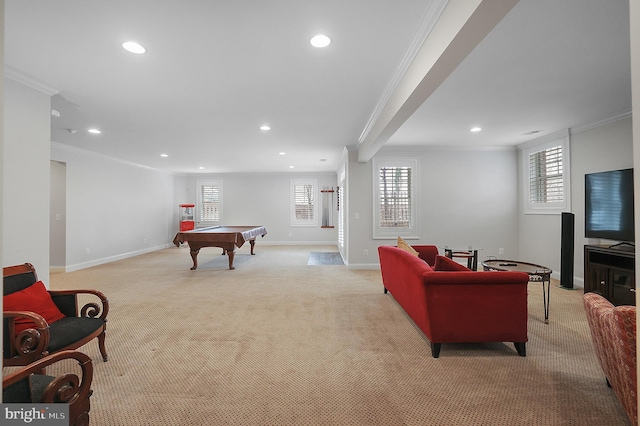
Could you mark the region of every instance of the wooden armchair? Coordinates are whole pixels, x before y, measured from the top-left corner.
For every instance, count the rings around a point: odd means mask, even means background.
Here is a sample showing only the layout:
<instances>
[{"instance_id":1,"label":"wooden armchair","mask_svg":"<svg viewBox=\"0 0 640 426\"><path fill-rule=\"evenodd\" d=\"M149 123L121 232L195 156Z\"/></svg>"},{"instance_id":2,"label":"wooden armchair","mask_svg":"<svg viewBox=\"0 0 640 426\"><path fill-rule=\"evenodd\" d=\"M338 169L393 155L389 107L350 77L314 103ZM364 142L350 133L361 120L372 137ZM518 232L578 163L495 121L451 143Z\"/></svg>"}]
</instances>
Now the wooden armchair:
<instances>
[{"instance_id":1,"label":"wooden armchair","mask_svg":"<svg viewBox=\"0 0 640 426\"><path fill-rule=\"evenodd\" d=\"M3 403L35 404L40 403L48 404L61 403L69 404L69 424L73 426L84 426L89 424L90 398L92 394L91 386L93 375L93 367L90 357L78 351L62 351L55 354L47 356L8 375L3 377ZM55 377L38 374L47 367L65 360L76 360L81 368L81 374L73 373L68 373Z\"/></svg>"},{"instance_id":2,"label":"wooden armchair","mask_svg":"<svg viewBox=\"0 0 640 426\"><path fill-rule=\"evenodd\" d=\"M21 366L30 364L43 357L63 350L76 349L97 337L103 361L108 361L105 346L106 317L109 309L108 301L103 293L95 290L81 290L47 291L38 279L33 265L26 263L21 265L11 266L3 268L4 332L3 352L4 366ZM79 296L95 300L87 303L79 309Z\"/></svg>"}]
</instances>

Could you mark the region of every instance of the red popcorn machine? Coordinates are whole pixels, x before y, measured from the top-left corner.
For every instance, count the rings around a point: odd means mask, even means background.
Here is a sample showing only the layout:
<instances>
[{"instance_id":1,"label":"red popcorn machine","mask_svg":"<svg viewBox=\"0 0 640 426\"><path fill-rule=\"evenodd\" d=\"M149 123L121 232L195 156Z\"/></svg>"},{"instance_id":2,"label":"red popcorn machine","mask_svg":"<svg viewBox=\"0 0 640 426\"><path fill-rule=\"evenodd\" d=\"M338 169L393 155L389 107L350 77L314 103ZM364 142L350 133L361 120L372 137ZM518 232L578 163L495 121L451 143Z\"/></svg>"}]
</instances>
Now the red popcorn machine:
<instances>
[{"instance_id":1,"label":"red popcorn machine","mask_svg":"<svg viewBox=\"0 0 640 426\"><path fill-rule=\"evenodd\" d=\"M195 227L194 216L194 212L195 204L180 204L179 216L180 220L180 232L184 231L193 230Z\"/></svg>"}]
</instances>

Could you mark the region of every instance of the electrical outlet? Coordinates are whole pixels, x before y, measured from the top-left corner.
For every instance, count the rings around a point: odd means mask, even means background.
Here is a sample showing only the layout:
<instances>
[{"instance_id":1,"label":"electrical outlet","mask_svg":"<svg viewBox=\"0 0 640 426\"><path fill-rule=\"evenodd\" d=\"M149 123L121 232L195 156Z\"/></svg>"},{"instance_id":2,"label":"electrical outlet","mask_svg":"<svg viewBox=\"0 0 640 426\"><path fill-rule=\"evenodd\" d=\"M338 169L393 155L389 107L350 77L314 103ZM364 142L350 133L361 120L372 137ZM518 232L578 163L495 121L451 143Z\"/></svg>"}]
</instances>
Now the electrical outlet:
<instances>
[{"instance_id":1,"label":"electrical outlet","mask_svg":"<svg viewBox=\"0 0 640 426\"><path fill-rule=\"evenodd\" d=\"M504 254L504 248L499 248L499 254Z\"/></svg>"},{"instance_id":2,"label":"electrical outlet","mask_svg":"<svg viewBox=\"0 0 640 426\"><path fill-rule=\"evenodd\" d=\"M86 248L85 251L86 254L90 254L90 249L88 248Z\"/></svg>"},{"instance_id":3,"label":"electrical outlet","mask_svg":"<svg viewBox=\"0 0 640 426\"><path fill-rule=\"evenodd\" d=\"M363 252L364 256L368 256L368 249L364 249Z\"/></svg>"}]
</instances>

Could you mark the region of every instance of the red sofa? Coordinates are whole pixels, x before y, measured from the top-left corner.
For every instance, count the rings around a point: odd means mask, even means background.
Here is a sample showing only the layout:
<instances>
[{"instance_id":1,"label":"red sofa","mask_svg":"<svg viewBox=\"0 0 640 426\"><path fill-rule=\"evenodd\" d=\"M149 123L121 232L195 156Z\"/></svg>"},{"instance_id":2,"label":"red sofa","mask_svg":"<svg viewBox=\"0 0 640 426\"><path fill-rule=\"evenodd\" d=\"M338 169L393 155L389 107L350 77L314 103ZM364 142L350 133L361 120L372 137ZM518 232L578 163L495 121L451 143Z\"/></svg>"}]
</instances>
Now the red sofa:
<instances>
[{"instance_id":1,"label":"red sofa","mask_svg":"<svg viewBox=\"0 0 640 426\"><path fill-rule=\"evenodd\" d=\"M432 357L438 358L442 343L465 342L513 342L519 356L526 356L527 328L528 313L527 308L527 286L529 279L527 273L499 271L473 271L444 256L438 256L437 246L411 246L418 252L417 256L394 246L380 246L378 250L382 277L385 293L390 292L398 303L431 342Z\"/></svg>"}]
</instances>

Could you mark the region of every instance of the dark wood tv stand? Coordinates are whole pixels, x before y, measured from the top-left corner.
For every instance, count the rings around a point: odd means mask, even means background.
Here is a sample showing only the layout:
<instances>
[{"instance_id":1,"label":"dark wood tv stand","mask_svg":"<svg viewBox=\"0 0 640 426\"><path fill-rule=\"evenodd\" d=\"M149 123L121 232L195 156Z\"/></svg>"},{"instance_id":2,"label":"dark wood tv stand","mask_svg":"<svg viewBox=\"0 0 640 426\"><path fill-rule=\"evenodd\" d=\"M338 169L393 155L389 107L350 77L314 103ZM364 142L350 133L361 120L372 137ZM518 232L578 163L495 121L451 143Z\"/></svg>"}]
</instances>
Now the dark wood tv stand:
<instances>
[{"instance_id":1,"label":"dark wood tv stand","mask_svg":"<svg viewBox=\"0 0 640 426\"><path fill-rule=\"evenodd\" d=\"M584 286L584 292L594 292L599 293L615 305L635 305L635 294L636 290L635 283L635 250L633 246L625 245L610 246L606 245L584 245L584 269L585 273Z\"/></svg>"}]
</instances>

